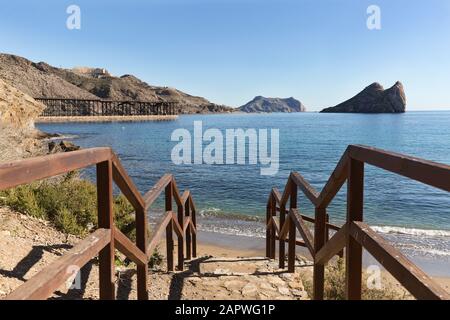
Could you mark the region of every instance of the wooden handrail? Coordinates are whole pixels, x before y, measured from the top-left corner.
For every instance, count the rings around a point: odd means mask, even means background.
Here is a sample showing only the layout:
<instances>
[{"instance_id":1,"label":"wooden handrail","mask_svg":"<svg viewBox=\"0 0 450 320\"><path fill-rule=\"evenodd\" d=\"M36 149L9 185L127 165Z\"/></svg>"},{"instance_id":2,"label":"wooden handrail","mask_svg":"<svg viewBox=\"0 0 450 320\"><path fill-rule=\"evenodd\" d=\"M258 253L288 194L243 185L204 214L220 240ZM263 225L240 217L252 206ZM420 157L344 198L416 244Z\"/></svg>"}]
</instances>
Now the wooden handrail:
<instances>
[{"instance_id":1,"label":"wooden handrail","mask_svg":"<svg viewBox=\"0 0 450 320\"><path fill-rule=\"evenodd\" d=\"M164 175L143 197L122 165L119 159L110 148L93 148L88 149L16 161L0 164L0 191L9 188L95 165L97 169L98 223L99 229L84 239L60 258L8 295L6 299L44 299L49 297L61 284L73 275L66 270L70 266L81 267L98 254L99 262L100 299L115 299L114 278L114 253L116 248L137 264L137 291L138 299L148 299L147 279L148 269L148 260L165 232L168 251L168 270L173 269L173 250L172 233L175 232L178 238L178 268L182 270L184 261L184 239L186 243L186 258L196 257L196 214L195 205L191 194L187 189L181 197L174 178L171 174ZM112 185L114 181L135 210L136 224L136 245L114 226L113 215L113 202ZM147 211L164 190L166 193L166 213L149 242L147 239ZM172 212L171 200L175 200L178 207L177 213Z\"/></svg>"},{"instance_id":2,"label":"wooden handrail","mask_svg":"<svg viewBox=\"0 0 450 320\"><path fill-rule=\"evenodd\" d=\"M51 296L55 290L65 283L70 276L73 276L74 267L81 268L96 255L111 241L111 232L107 229L98 229L76 245L55 262L45 268L6 297L5 300L40 300L45 299Z\"/></svg>"},{"instance_id":3,"label":"wooden handrail","mask_svg":"<svg viewBox=\"0 0 450 320\"><path fill-rule=\"evenodd\" d=\"M289 213L290 222L293 223L302 236L307 247L311 254L312 255L314 256L314 243L313 236L310 231L308 227L305 224L297 209L291 209Z\"/></svg>"},{"instance_id":4,"label":"wooden handrail","mask_svg":"<svg viewBox=\"0 0 450 320\"><path fill-rule=\"evenodd\" d=\"M450 295L404 256L368 226L362 222L364 165L366 163L446 191L450 191L450 166L400 154L360 145L350 145L343 154L333 172L319 194L298 172L291 172L282 195L274 187L270 193L267 205L266 255L270 258L275 258L275 241L280 240L280 268L284 268L284 244L289 233L288 270L294 272L295 244L299 245L295 237L295 230L299 231L314 260L314 271L313 282L315 299L323 299L324 283L324 265L336 254L342 255L342 249L346 247L346 283L347 297L351 299L361 299L361 289L362 247L367 250L412 294L417 298L430 299L450 299ZM348 179L347 204L347 222L340 228L328 222L327 207ZM315 207L315 217L313 218L298 214L296 189L300 189ZM287 220L279 225L275 225L277 212L283 217L286 205L290 199L292 208L286 216ZM313 237L303 221L315 223ZM328 241L330 230L337 231Z\"/></svg>"},{"instance_id":5,"label":"wooden handrail","mask_svg":"<svg viewBox=\"0 0 450 320\"><path fill-rule=\"evenodd\" d=\"M147 262L147 255L143 252L124 234L115 226L114 233L114 237L115 245L118 250L124 254L135 263L138 265L145 265Z\"/></svg>"},{"instance_id":6,"label":"wooden handrail","mask_svg":"<svg viewBox=\"0 0 450 320\"><path fill-rule=\"evenodd\" d=\"M68 153L62 153L51 155L37 157L0 164L0 190L14 187L58 175L90 166L109 160L111 157L111 148L94 148L75 151Z\"/></svg>"},{"instance_id":7,"label":"wooden handrail","mask_svg":"<svg viewBox=\"0 0 450 320\"><path fill-rule=\"evenodd\" d=\"M160 195L165 189L166 186L170 184L173 178L171 174L165 174L143 197L144 199L145 207L147 210Z\"/></svg>"}]
</instances>

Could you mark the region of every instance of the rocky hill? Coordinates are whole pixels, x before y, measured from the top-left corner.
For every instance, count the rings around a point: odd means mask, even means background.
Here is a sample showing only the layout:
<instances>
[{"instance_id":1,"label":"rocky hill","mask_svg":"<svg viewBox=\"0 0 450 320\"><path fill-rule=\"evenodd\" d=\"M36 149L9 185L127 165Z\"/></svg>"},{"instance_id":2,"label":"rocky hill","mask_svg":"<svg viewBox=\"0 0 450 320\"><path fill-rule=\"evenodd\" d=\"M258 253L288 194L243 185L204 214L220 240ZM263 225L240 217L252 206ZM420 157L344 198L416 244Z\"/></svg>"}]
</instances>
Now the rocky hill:
<instances>
[{"instance_id":1,"label":"rocky hill","mask_svg":"<svg viewBox=\"0 0 450 320\"><path fill-rule=\"evenodd\" d=\"M7 54L0 54L0 78L7 81L15 87L33 97L49 97L89 99L98 99L154 101L171 101L179 103L179 113L234 112L233 108L212 103L204 98L190 95L173 88L152 86L131 75L125 75L118 77L110 75L105 69L84 67L84 68L65 69L52 66L44 62L35 63L21 57Z\"/></svg>"},{"instance_id":2,"label":"rocky hill","mask_svg":"<svg viewBox=\"0 0 450 320\"><path fill-rule=\"evenodd\" d=\"M292 97L283 99L281 98L268 98L261 96L257 96L251 101L244 105L239 108L240 111L249 113L256 112L264 112L268 113L275 112L302 112L307 111L305 107L301 102L297 100Z\"/></svg>"},{"instance_id":3,"label":"rocky hill","mask_svg":"<svg viewBox=\"0 0 450 320\"><path fill-rule=\"evenodd\" d=\"M396 81L396 84L390 88L385 90L379 83L374 83L369 86L352 98L334 107L327 108L321 111L325 113L401 113L405 112L406 106L406 97L402 83Z\"/></svg>"}]
</instances>

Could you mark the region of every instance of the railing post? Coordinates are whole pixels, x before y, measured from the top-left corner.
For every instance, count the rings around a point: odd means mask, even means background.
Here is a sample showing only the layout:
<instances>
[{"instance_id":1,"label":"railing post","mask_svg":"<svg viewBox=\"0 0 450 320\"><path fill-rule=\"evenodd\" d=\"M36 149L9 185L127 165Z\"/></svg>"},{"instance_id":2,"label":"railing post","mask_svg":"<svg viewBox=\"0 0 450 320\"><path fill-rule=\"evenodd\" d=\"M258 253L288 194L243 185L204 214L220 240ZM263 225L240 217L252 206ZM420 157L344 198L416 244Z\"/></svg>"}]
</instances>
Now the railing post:
<instances>
[{"instance_id":1,"label":"railing post","mask_svg":"<svg viewBox=\"0 0 450 320\"><path fill-rule=\"evenodd\" d=\"M196 258L197 256L197 240L196 232L193 232L192 237L192 254L193 258ZM197 230L196 217L196 210L194 205L192 205L191 210L192 219L195 230Z\"/></svg>"},{"instance_id":2,"label":"railing post","mask_svg":"<svg viewBox=\"0 0 450 320\"><path fill-rule=\"evenodd\" d=\"M183 236L179 236L178 238L177 236L178 244L178 264L177 268L180 272L181 271L183 270L184 262L184 241ZM177 216L178 222L182 229L183 229L184 223L183 219L184 215L184 209L183 204L181 205L177 205Z\"/></svg>"},{"instance_id":3,"label":"railing post","mask_svg":"<svg viewBox=\"0 0 450 320\"><path fill-rule=\"evenodd\" d=\"M171 219L166 228L166 252L167 265L168 271L174 271L173 254L174 247L173 242L173 222ZM172 197L173 195L172 182L171 182L166 186L165 191L165 207L166 213L170 211L172 211Z\"/></svg>"},{"instance_id":4,"label":"railing post","mask_svg":"<svg viewBox=\"0 0 450 320\"><path fill-rule=\"evenodd\" d=\"M270 248L270 252L271 256L270 257L271 259L275 259L276 255L276 229L274 225L272 225L270 231L271 237ZM272 195L271 201L270 204L270 214L272 217L276 216L276 201L274 196Z\"/></svg>"},{"instance_id":5,"label":"railing post","mask_svg":"<svg viewBox=\"0 0 450 320\"><path fill-rule=\"evenodd\" d=\"M279 242L279 268L281 269L285 268L285 242L280 239ZM280 212L279 223L280 231L283 227L285 222L286 214L286 204L281 205L280 203ZM288 185L285 187L288 188L288 192L290 195L292 188L292 182L289 177L289 180Z\"/></svg>"},{"instance_id":6,"label":"railing post","mask_svg":"<svg viewBox=\"0 0 450 320\"><path fill-rule=\"evenodd\" d=\"M295 255L296 247L296 227L292 220L291 214L291 212L289 212L288 219L291 219L290 222L289 229L288 252L288 272L293 273L295 272L295 261L296 253ZM297 186L293 184L292 187L291 191L290 204L290 209L294 209L297 208L297 190L298 192Z\"/></svg>"},{"instance_id":7,"label":"railing post","mask_svg":"<svg viewBox=\"0 0 450 320\"><path fill-rule=\"evenodd\" d=\"M272 193L269 197L269 200L266 207L266 256L267 258L271 258L271 246L270 248L271 242L271 228L269 228L269 224L271 217L271 211Z\"/></svg>"},{"instance_id":8,"label":"railing post","mask_svg":"<svg viewBox=\"0 0 450 320\"><path fill-rule=\"evenodd\" d=\"M108 160L97 164L97 188L98 210L98 227L101 228L109 229L111 233L111 240L109 244L99 252L99 279L100 299L109 300L115 300L115 283L114 279L115 275L115 270L114 266L115 262L114 234L113 221L113 212L112 169L112 161Z\"/></svg>"},{"instance_id":9,"label":"railing post","mask_svg":"<svg viewBox=\"0 0 450 320\"><path fill-rule=\"evenodd\" d=\"M315 208L315 213L314 236L314 252L318 252L322 248L325 243L326 239L326 208ZM323 300L324 296L324 274L325 270L324 265L320 264L314 262L313 279L313 294L314 300Z\"/></svg>"},{"instance_id":10,"label":"railing post","mask_svg":"<svg viewBox=\"0 0 450 320\"><path fill-rule=\"evenodd\" d=\"M186 258L187 260L191 260L192 259L191 246L191 229L189 225L186 230ZM191 199L187 198L185 204L185 216L188 217L190 216L190 200ZM184 221L183 223L183 228L184 226Z\"/></svg>"},{"instance_id":11,"label":"railing post","mask_svg":"<svg viewBox=\"0 0 450 320\"><path fill-rule=\"evenodd\" d=\"M363 221L363 200L364 178L364 163L353 159L350 159L349 165L347 199L347 223L350 223L354 221ZM346 252L346 297L350 300L361 300L362 264L362 246L349 234L347 235Z\"/></svg>"},{"instance_id":12,"label":"railing post","mask_svg":"<svg viewBox=\"0 0 450 320\"><path fill-rule=\"evenodd\" d=\"M137 246L142 252L147 253L147 216L144 208L142 207L136 210L136 242ZM137 265L137 296L139 300L148 300L147 280L148 270L148 264L146 263L142 265Z\"/></svg>"}]
</instances>

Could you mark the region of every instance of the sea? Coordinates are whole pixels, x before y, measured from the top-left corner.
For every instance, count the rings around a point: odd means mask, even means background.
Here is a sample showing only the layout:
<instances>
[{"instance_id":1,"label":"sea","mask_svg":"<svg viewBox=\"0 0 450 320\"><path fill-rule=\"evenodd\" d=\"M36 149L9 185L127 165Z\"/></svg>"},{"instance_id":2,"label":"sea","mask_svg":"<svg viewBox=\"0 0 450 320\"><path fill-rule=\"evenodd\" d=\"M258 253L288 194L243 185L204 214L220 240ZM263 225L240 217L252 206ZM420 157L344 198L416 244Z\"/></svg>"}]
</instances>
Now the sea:
<instances>
[{"instance_id":1,"label":"sea","mask_svg":"<svg viewBox=\"0 0 450 320\"><path fill-rule=\"evenodd\" d=\"M297 171L320 192L347 146L351 144L361 144L406 154L445 164L450 164L450 111L420 111L401 114L325 114L312 112L298 113L182 115L176 121L145 122L83 123L59 123L37 124L38 128L44 131L59 134L84 148L106 146L113 148L140 191L145 194L165 173L173 173L180 190L188 189L192 192L197 209L199 230L213 233L263 239L265 235L264 221L267 199L272 187L277 187L282 193L290 172ZM364 204L364 220L410 259L429 269L432 264L435 274L450 276L450 193L439 190L366 164L365 169ZM201 123L200 146L202 152L213 140L202 140L202 135L209 129L216 129L208 132L223 133L223 147L231 148L226 142L226 131L239 129L255 131L259 142L263 141L261 132L266 131L268 136L278 141L277 170L270 175L261 175L261 168L266 167L258 158L256 163L250 163L249 153L251 148L247 139L247 153L239 163L226 161L226 149L223 150L223 163L195 159L195 133L198 141L199 133L193 128ZM345 184L328 208L331 222L340 225L345 221L346 203L346 189ZM180 147L180 133L191 140L191 161L179 164L173 157L174 148ZM310 202L299 192L298 206L302 213L313 216L314 209ZM161 214L163 201L158 201L148 214L151 220ZM276 147L272 146L272 139L267 139L268 155L277 156ZM88 169L82 173L86 178L95 179L95 169ZM278 139L271 135L278 132ZM260 144L256 151L262 151Z\"/></svg>"}]
</instances>

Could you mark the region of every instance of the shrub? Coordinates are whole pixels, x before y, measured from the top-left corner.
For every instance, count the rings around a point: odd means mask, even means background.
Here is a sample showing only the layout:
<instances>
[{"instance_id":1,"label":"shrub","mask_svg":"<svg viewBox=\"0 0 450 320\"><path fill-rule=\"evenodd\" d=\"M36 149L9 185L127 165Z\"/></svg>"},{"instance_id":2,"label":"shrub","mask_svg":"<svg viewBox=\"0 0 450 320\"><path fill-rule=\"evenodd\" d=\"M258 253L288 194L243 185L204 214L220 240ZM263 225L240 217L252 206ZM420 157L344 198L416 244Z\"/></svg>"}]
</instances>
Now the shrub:
<instances>
[{"instance_id":1,"label":"shrub","mask_svg":"<svg viewBox=\"0 0 450 320\"><path fill-rule=\"evenodd\" d=\"M342 300L346 299L345 294L345 265L344 260L342 258L328 264L325 271L324 295L324 299L331 300ZM363 276L361 296L363 300L394 300L405 299L407 295L403 295L396 291L390 284L386 285L381 289L369 289L366 284L367 277ZM313 288L312 279L310 278L303 277L303 281L305 288L311 298L313 295Z\"/></svg>"},{"instance_id":2,"label":"shrub","mask_svg":"<svg viewBox=\"0 0 450 320\"><path fill-rule=\"evenodd\" d=\"M149 260L149 262L148 264L150 268L153 268L162 264L163 258L162 254L159 252L158 248L155 248Z\"/></svg>"},{"instance_id":3,"label":"shrub","mask_svg":"<svg viewBox=\"0 0 450 320\"><path fill-rule=\"evenodd\" d=\"M96 186L89 181L80 179L77 174L69 173L61 179L52 179L21 186L0 192L0 204L8 206L17 211L38 218L45 219L53 223L56 228L63 232L76 235L84 235L91 229L97 226L97 199ZM115 220L116 226L125 234L134 240L134 216L130 214L135 210L123 195L115 196L114 202Z\"/></svg>"}]
</instances>

